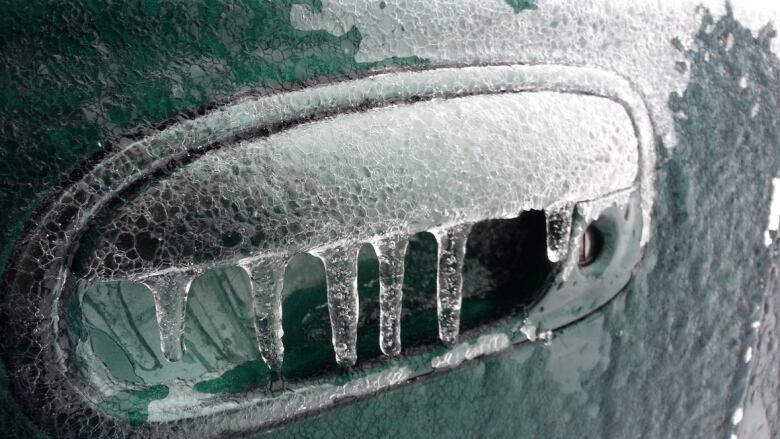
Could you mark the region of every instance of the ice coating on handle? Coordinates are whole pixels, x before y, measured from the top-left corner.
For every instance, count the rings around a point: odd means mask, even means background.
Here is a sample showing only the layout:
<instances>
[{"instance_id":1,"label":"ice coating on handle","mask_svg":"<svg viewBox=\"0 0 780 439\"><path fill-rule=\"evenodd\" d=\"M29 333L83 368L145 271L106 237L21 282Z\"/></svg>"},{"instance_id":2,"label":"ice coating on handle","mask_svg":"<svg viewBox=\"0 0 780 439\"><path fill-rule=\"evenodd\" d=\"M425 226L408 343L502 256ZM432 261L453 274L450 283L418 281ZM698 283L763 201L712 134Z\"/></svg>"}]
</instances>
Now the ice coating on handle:
<instances>
[{"instance_id":1,"label":"ice coating on handle","mask_svg":"<svg viewBox=\"0 0 780 439\"><path fill-rule=\"evenodd\" d=\"M411 234L450 224L516 217L521 211L590 199L631 186L637 177L639 156L629 116L619 104L605 98L549 92L464 97L402 105L343 115L316 123L305 124L266 138L245 142L229 150L214 151L171 175L120 209L115 218L97 231L102 238L86 275L104 279L134 279L155 271L183 267L234 264L240 259L265 253L307 251L341 241L366 242L388 234ZM587 120L560 130L560 122Z\"/></svg>"},{"instance_id":2,"label":"ice coating on handle","mask_svg":"<svg viewBox=\"0 0 780 439\"><path fill-rule=\"evenodd\" d=\"M630 187L636 180L639 154L629 117L622 106L607 98L548 92L459 97L380 108L300 125L277 134L241 143L230 149L214 151L178 170L120 208L114 217L95 230L99 242L85 276L101 279L144 279L157 272L175 272L195 266L201 270L223 265L240 265L243 259L307 251L320 257L325 264L336 362L351 367L356 361L357 290L356 292L356 245L389 236L407 237L421 231L434 230L439 244L439 336L446 345L458 340L461 273L468 228L464 225L483 220L515 217L524 210L548 208L548 236L550 261L557 262L566 255L573 204ZM280 317L278 293L283 266L274 263L265 274L253 274L258 343L270 365L279 363L283 349L277 328ZM161 343L170 360L179 360L184 317L174 313L160 313ZM385 283L385 333L392 332L389 314L395 308ZM155 298L171 298L182 292L162 286L155 290ZM588 120L561 130L558 125L563 121ZM392 353L399 348L391 335L385 348Z\"/></svg>"}]
</instances>

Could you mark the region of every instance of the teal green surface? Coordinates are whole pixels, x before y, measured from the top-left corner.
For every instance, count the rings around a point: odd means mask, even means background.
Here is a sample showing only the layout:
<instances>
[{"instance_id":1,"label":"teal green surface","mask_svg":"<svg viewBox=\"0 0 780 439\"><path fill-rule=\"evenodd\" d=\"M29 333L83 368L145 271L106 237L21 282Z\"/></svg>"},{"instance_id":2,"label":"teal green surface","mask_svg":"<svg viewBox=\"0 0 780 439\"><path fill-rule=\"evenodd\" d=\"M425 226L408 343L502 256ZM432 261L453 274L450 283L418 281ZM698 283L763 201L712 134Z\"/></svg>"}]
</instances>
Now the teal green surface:
<instances>
[{"instance_id":1,"label":"teal green surface","mask_svg":"<svg viewBox=\"0 0 780 439\"><path fill-rule=\"evenodd\" d=\"M769 285L775 287L770 254L755 237L763 235L772 177L777 176L780 136L777 119L780 64L768 48L774 32L765 31L756 38L729 14L716 22L706 13L694 49L679 52L692 77L684 93L670 96L669 108L678 114L675 125L680 142L671 152L660 147L654 234L647 256L628 289L599 314L562 333L551 346L533 345L472 363L449 374L395 390L268 433L267 437L482 437L532 438L537 437L723 437L742 371L737 353L749 327L752 308ZM23 226L43 200L90 156L119 143L124 136L249 90L301 86L326 78L345 78L362 71L424 62L418 59L393 59L377 64L360 64L353 59L362 38L356 28L341 37L294 30L289 24L289 2L64 2L43 4L8 1L0 18L0 121L0 208L4 213L0 228L0 270L7 262L14 242L22 235ZM0 430L9 438L45 437L20 412L8 390L5 368L0 368ZM165 394L161 387L151 393L129 395L106 409L128 411L134 423L145 420L145 402ZM738 82L744 73L758 79L743 88ZM726 51L721 42L731 35L735 48ZM135 380L128 367L118 365L121 374ZM761 104L756 115L751 116L754 103ZM117 349L106 341L100 349Z\"/></svg>"},{"instance_id":2,"label":"teal green surface","mask_svg":"<svg viewBox=\"0 0 780 439\"><path fill-rule=\"evenodd\" d=\"M421 63L418 59L391 59L384 63L358 63L353 59L362 38L356 28L339 38L323 32L302 32L290 27L289 12L291 1L267 2L165 2L147 1L110 3L97 1L44 3L7 1L0 19L0 115L2 122L0 154L0 204L5 215L0 223L0 271L6 266L14 242L22 235L24 223L46 197L60 185L90 156L120 144L127 135L138 134L184 112L193 112L251 90L295 88L324 78L343 77L386 66ZM0 428L7 437L34 437L36 428L24 418L3 384L0 396ZM126 365L117 365L128 379L135 379ZM117 351L106 336L100 348ZM143 410L130 416L136 421L144 418Z\"/></svg>"},{"instance_id":3,"label":"teal green surface","mask_svg":"<svg viewBox=\"0 0 780 439\"><path fill-rule=\"evenodd\" d=\"M222 1L168 2L145 1L131 2L6 2L0 21L0 58L4 67L0 72L0 112L4 119L0 157L0 176L4 188L0 193L0 205L6 209L5 220L0 223L0 259L5 263L15 236L21 232L23 224L44 196L90 156L114 145L133 132L138 133L185 112L192 112L252 90L292 88L328 78L343 77L386 66L422 63L417 58L391 59L381 63L358 63L354 59L362 37L355 28L339 38L323 32L305 32L294 29L289 22L290 3L300 3L288 0L271 2Z\"/></svg>"},{"instance_id":4,"label":"teal green surface","mask_svg":"<svg viewBox=\"0 0 780 439\"><path fill-rule=\"evenodd\" d=\"M696 36L697 48L679 53L692 70L690 84L683 93L670 96L669 106L677 115L675 124L681 143L659 159L654 237L644 261L627 290L602 311L558 336L550 347L534 345L470 364L454 372L420 384L385 393L367 401L261 436L277 438L294 437L337 438L347 434L365 437L630 438L703 438L726 437L731 426L730 412L740 403L735 393L746 372L739 352L766 287L777 292L771 271L775 261L757 238L763 234L765 216L771 192L770 178L777 175L780 152L780 130L777 123L780 62L768 49L775 32L767 30L756 38L729 15L715 22L707 13ZM743 88L739 83L743 75L761 79ZM777 386L776 377L757 377L769 385ZM734 50L725 49L724 40L734 37ZM757 114L750 116L755 103L761 103Z\"/></svg>"},{"instance_id":5,"label":"teal green surface","mask_svg":"<svg viewBox=\"0 0 780 439\"><path fill-rule=\"evenodd\" d=\"M513 9L516 14L524 10L535 9L537 8L535 0L505 0L507 4L509 4Z\"/></svg>"}]
</instances>

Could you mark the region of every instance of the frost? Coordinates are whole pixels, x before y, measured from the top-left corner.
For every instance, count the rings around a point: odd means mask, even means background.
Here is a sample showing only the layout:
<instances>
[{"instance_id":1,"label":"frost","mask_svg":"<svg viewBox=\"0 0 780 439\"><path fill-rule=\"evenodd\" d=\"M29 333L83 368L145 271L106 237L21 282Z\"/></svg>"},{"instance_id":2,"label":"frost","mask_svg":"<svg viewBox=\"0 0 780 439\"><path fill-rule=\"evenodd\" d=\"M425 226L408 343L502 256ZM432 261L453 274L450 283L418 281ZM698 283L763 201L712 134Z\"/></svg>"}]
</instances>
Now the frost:
<instances>
[{"instance_id":1,"label":"frost","mask_svg":"<svg viewBox=\"0 0 780 439\"><path fill-rule=\"evenodd\" d=\"M198 350L182 342L190 286L199 278L227 268L245 276L251 291L240 311L253 326L257 352L276 371L284 359L281 305L285 266L298 254L315 255L324 263L327 286L327 307L336 363L348 369L357 363L356 332L360 309L356 285L356 261L359 247L371 243L380 262L379 345L388 357L401 353L400 323L405 250L410 235L431 232L437 239L439 337L451 347L435 364L443 368L506 348L509 341L500 337L459 342L463 262L471 225L482 221L514 218L529 210L546 210L552 238L547 244L552 258L566 264L581 224L571 219L598 217L601 207L627 200L625 192L637 194L635 213L646 219L635 235L637 244L647 242L652 202L653 135L641 98L618 76L597 70L557 66L518 66L508 65L392 73L285 93L250 97L193 121L184 121L121 148L99 162L56 198L26 242L20 266L45 266L44 274L21 273L25 287L10 292L15 301L52 311L52 315L36 313L27 336L59 362L43 362L25 370L34 385L45 385L48 399L68 401L73 412L85 401L60 374L74 358L59 349L69 334L59 325L60 299L75 284L99 288L118 281L150 294L158 329L161 355L197 377L204 369L187 369L185 352ZM317 383L270 399L266 391L243 393L240 401L220 397L187 399L187 378L159 377L171 395L149 405L149 419L163 421L202 419L203 414L217 413L231 431L247 430L330 405L342 398L364 396L407 380L412 372L393 366L381 374L359 372L343 385ZM103 397L121 394L106 375L87 382L75 382L78 391ZM532 339L550 341L554 332L527 328ZM85 346L77 354L91 355Z\"/></svg>"},{"instance_id":2,"label":"frost","mask_svg":"<svg viewBox=\"0 0 780 439\"><path fill-rule=\"evenodd\" d=\"M773 190L771 198L767 228L764 234L764 242L767 247L770 246L775 238L780 227L780 178L772 178L772 184Z\"/></svg>"},{"instance_id":3,"label":"frost","mask_svg":"<svg viewBox=\"0 0 780 439\"><path fill-rule=\"evenodd\" d=\"M733 425L737 425L742 421L743 415L743 407L742 409L741 407L736 409L732 416L731 420Z\"/></svg>"},{"instance_id":4,"label":"frost","mask_svg":"<svg viewBox=\"0 0 780 439\"><path fill-rule=\"evenodd\" d=\"M386 9L379 9L375 3L358 0L323 0L320 13L307 6L294 7L290 15L291 23L302 31L324 30L334 35L341 35L354 26L363 38L355 58L360 62L375 62L394 57L416 56L436 64L447 63L481 64L504 63L510 60L517 63L584 65L606 69L632 80L648 100L657 119L659 133L668 147L676 144L672 116L666 107L669 93L685 90L689 75L677 72L673 67L681 54L668 42L674 38L680 39L683 46L691 46L690 30L698 28L699 20L695 13L701 2L695 1L673 2L623 2L611 0L577 3L564 0L541 1L532 12L515 14L505 0L430 1L422 3L412 0L389 2ZM642 56L626 56L626 47ZM712 1L712 5L722 10L722 1Z\"/></svg>"},{"instance_id":5,"label":"frost","mask_svg":"<svg viewBox=\"0 0 780 439\"><path fill-rule=\"evenodd\" d=\"M755 118L758 114L760 109L760 104L757 102L751 106L750 112L750 116L751 118Z\"/></svg>"},{"instance_id":6,"label":"frost","mask_svg":"<svg viewBox=\"0 0 780 439\"><path fill-rule=\"evenodd\" d=\"M301 250L320 257L325 265L336 362L345 366L354 365L358 302L355 276L358 244L391 240L378 251L383 257L383 346L390 355L399 349L397 322L399 289L392 279L403 280L402 252L391 253L393 241L401 249L406 238L419 231L432 231L439 243L438 301L440 337L447 345L457 341L461 298L461 271L470 224L480 220L514 217L525 210L545 208L548 216L548 256L554 263L568 255L574 204L631 187L638 172L639 155L630 120L620 105L602 98L541 92L451 99L378 109L296 127L274 136L240 144L234 148L208 154L155 185L149 191L121 208L115 219L98 232L103 237L90 266L91 278L133 280L147 277L148 272L204 270L256 260L258 273L252 272L258 333L265 358L275 363L281 358L279 295L282 268L286 261ZM162 328L182 328L179 315L170 310L160 314ZM172 360L181 357L173 346L175 335L166 333L163 342ZM156 287L155 297L167 300L183 292L161 286ZM556 130L555 118L583 121L567 130ZM266 255L272 255L275 274L263 273Z\"/></svg>"},{"instance_id":7,"label":"frost","mask_svg":"<svg viewBox=\"0 0 780 439\"><path fill-rule=\"evenodd\" d=\"M559 262L565 259L568 254L574 210L574 203L565 203L562 205L548 207L545 211L547 222L546 233L547 231L547 251L548 259L552 262Z\"/></svg>"},{"instance_id":8,"label":"frost","mask_svg":"<svg viewBox=\"0 0 780 439\"><path fill-rule=\"evenodd\" d=\"M533 342L537 341L537 340L545 342L545 344L549 344L552 339L554 334L551 330L544 331L540 331L539 327L528 320L524 320L522 326L517 330L521 333L526 337L528 341Z\"/></svg>"},{"instance_id":9,"label":"frost","mask_svg":"<svg viewBox=\"0 0 780 439\"><path fill-rule=\"evenodd\" d=\"M475 342L462 345L440 356L433 358L430 366L436 369L456 367L465 361L469 360L501 351L510 346L510 340L505 334L492 334L488 335L480 336Z\"/></svg>"}]
</instances>

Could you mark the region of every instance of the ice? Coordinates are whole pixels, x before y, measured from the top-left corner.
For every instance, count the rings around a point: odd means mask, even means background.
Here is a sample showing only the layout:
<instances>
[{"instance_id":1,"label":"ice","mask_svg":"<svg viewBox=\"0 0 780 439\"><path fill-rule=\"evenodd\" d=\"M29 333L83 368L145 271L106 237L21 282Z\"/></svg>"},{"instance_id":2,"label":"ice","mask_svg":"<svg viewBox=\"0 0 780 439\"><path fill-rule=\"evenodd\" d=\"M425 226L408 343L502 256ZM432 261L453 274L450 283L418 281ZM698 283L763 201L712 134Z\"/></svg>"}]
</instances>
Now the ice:
<instances>
[{"instance_id":1,"label":"ice","mask_svg":"<svg viewBox=\"0 0 780 439\"><path fill-rule=\"evenodd\" d=\"M459 224L449 227L432 230L438 244L437 293L439 332L440 339L447 345L454 344L457 340L459 332L462 295L462 273L468 235L472 224Z\"/></svg>"},{"instance_id":2,"label":"ice","mask_svg":"<svg viewBox=\"0 0 780 439\"><path fill-rule=\"evenodd\" d=\"M741 407L736 409L732 416L731 421L733 425L737 425L742 421L743 415L743 407L742 409Z\"/></svg>"},{"instance_id":3,"label":"ice","mask_svg":"<svg viewBox=\"0 0 780 439\"><path fill-rule=\"evenodd\" d=\"M770 204L768 224L764 234L764 242L767 247L771 245L775 238L780 227L780 177L772 179L772 187L773 187Z\"/></svg>"},{"instance_id":4,"label":"ice","mask_svg":"<svg viewBox=\"0 0 780 439\"><path fill-rule=\"evenodd\" d=\"M357 286L357 258L359 246L353 243L342 243L327 248L314 250L312 254L320 258L324 264L326 277L328 308L329 308L332 334L332 341L335 353L336 362L342 367L350 367L354 365L357 359L356 347L358 314L359 310Z\"/></svg>"},{"instance_id":5,"label":"ice","mask_svg":"<svg viewBox=\"0 0 780 439\"><path fill-rule=\"evenodd\" d=\"M147 272L192 264L204 268L235 264L243 258L281 252L304 252L340 241L364 243L386 236L417 233L450 224L516 217L520 212L592 199L633 185L638 172L639 150L631 121L622 105L606 98L549 92L534 92L434 100L343 115L209 153L175 172L117 211L117 217L98 232L104 237L88 269L94 277L129 279ZM558 129L561 120L589 120L587 124ZM512 69L498 69L489 75L512 75ZM114 265L104 264L107 257L113 258Z\"/></svg>"},{"instance_id":6,"label":"ice","mask_svg":"<svg viewBox=\"0 0 780 439\"><path fill-rule=\"evenodd\" d=\"M456 367L466 361L483 356L493 354L501 351L507 348L510 344L509 338L504 334L488 334L481 336L472 342L461 345L440 356L434 357L431 361L431 367L436 369Z\"/></svg>"},{"instance_id":7,"label":"ice","mask_svg":"<svg viewBox=\"0 0 780 439\"><path fill-rule=\"evenodd\" d=\"M251 282L253 305L255 317L255 327L259 350L266 363L272 368L276 369L281 367L284 355L282 319L282 303L281 298L284 276L284 272L288 259L288 255L273 255L252 261L247 261L241 265L246 271L250 278Z\"/></svg>"},{"instance_id":8,"label":"ice","mask_svg":"<svg viewBox=\"0 0 780 439\"><path fill-rule=\"evenodd\" d=\"M381 262L380 299L380 347L387 356L399 355L401 349L399 320L402 296L404 236L433 230L439 242L438 304L440 337L446 345L457 341L461 299L461 272L469 224L482 220L512 218L529 209L546 209L548 216L548 258L555 262L567 259L575 203L631 187L637 176L640 152L630 119L624 107L612 100L599 97L543 91L444 99L373 109L294 127L274 135L238 143L233 147L209 153L153 184L148 190L116 211L116 217L96 231L102 236L85 276L108 280L137 280L150 272L178 271L191 266L203 271L223 266L244 265L253 281L258 343L263 358L274 368L283 360L280 301L282 262L272 255L316 254L325 262L334 347L338 364L351 367L356 361L355 349L357 306L355 254L362 243L374 243ZM166 343L181 338L182 323L169 323L178 316L160 319ZM516 74L511 68L500 67L482 73L499 84ZM559 120L589 120L566 130L556 129ZM178 358L177 350L168 345L170 359ZM438 72L448 78L454 72Z\"/></svg>"},{"instance_id":9,"label":"ice","mask_svg":"<svg viewBox=\"0 0 780 439\"><path fill-rule=\"evenodd\" d=\"M404 276L404 258L408 244L408 239L404 237L393 236L376 241L373 245L379 262L380 302L380 348L385 355L395 356L401 353L401 316L403 292L402 288Z\"/></svg>"},{"instance_id":10,"label":"ice","mask_svg":"<svg viewBox=\"0 0 780 439\"><path fill-rule=\"evenodd\" d=\"M183 337L186 304L188 292L196 273L177 271L171 271L145 278L143 282L152 292L155 304L157 321L160 329L160 340L162 352L168 361L175 362L180 360L184 352Z\"/></svg>"},{"instance_id":11,"label":"ice","mask_svg":"<svg viewBox=\"0 0 780 439\"><path fill-rule=\"evenodd\" d=\"M551 330L541 331L538 325L533 323L526 319L522 323L522 325L517 330L525 336L527 340L531 342L535 342L538 340L548 344L551 342L554 335Z\"/></svg>"},{"instance_id":12,"label":"ice","mask_svg":"<svg viewBox=\"0 0 780 439\"><path fill-rule=\"evenodd\" d=\"M578 203L641 184L645 193L652 188L653 140L641 99L621 77L587 67L502 65L395 72L283 93L248 97L194 121L176 124L140 141L123 145L53 202L37 233L31 254L48 262L46 299L57 307L63 290L58 275L73 267L73 276L98 281L140 281L152 289L162 349L170 361L183 358L182 337L189 285L198 274L223 267L243 267L252 279L259 349L270 366L282 361L281 331L274 331L282 263L265 259L308 252L321 258L326 268L327 296L336 361L347 368L355 364L357 319L356 258L359 246L437 229L441 253L438 301L441 338L446 343L457 341L460 300L460 279L468 225L481 220L514 218L522 211L545 209L553 203ZM177 407L176 419L205 412L219 413L220 422L271 423L295 413L318 410L332 403L332 387L315 400L293 391L283 400L297 405L293 410L263 398L240 400L211 399ZM391 275L385 282L382 350L389 355L399 351L397 318L401 292ZM37 314L39 327L56 330L26 334L52 351L66 334ZM393 376L349 392L361 397L406 379ZM84 257L76 267L63 266L86 231L92 238L79 248ZM387 259L389 273L403 273L401 250ZM45 227L53 224L64 232L45 240ZM250 135L271 126L285 128L257 138ZM69 399L72 389L52 389L52 395ZM641 210L648 215L652 199L645 196ZM156 412L149 419L170 419L171 413ZM562 121L583 120L562 130ZM125 189L141 189L124 199ZM21 291L13 292L17 300L27 300Z\"/></svg>"},{"instance_id":13,"label":"ice","mask_svg":"<svg viewBox=\"0 0 780 439\"><path fill-rule=\"evenodd\" d=\"M565 204L550 206L545 211L546 218L547 250L547 255L549 260L553 263L563 261L566 257L569 251L569 247L575 203L563 203Z\"/></svg>"},{"instance_id":14,"label":"ice","mask_svg":"<svg viewBox=\"0 0 780 439\"><path fill-rule=\"evenodd\" d=\"M595 221L608 209L614 206L623 206L629 203L630 198L638 196L636 192L629 190L617 192L594 200L580 202L573 206L571 212L565 213L568 223L565 228L567 235L567 243L564 250L560 251L561 259L561 278L566 281L579 263L580 247L583 242L582 238L590 224ZM548 215L548 243L550 239L549 232L550 228L549 220L553 215ZM550 253L548 245L548 259ZM555 227L562 229L560 225Z\"/></svg>"}]
</instances>

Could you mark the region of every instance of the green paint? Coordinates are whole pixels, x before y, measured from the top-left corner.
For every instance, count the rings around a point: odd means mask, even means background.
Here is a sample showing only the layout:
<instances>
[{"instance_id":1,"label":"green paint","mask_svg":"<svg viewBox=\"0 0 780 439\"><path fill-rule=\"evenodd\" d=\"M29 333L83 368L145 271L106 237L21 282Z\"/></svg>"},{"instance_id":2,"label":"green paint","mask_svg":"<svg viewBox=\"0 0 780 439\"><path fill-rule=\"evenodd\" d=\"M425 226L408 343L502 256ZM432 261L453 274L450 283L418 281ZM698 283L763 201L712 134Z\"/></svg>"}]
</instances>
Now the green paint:
<instances>
[{"instance_id":1,"label":"green paint","mask_svg":"<svg viewBox=\"0 0 780 439\"><path fill-rule=\"evenodd\" d=\"M324 374L338 370L334 360L334 354L331 342L331 332L328 312L324 268L318 259L307 255L301 255L292 261L285 276L282 322L284 332L283 341L285 348L285 356L282 368L283 374L291 380L320 374ZM305 288L287 290L287 284L295 285L295 278L304 274L316 276L314 284Z\"/></svg>"},{"instance_id":2,"label":"green paint","mask_svg":"<svg viewBox=\"0 0 780 439\"><path fill-rule=\"evenodd\" d=\"M760 243L767 215L771 177L777 176L780 154L778 125L780 62L768 47L774 33L768 29L755 37L730 15L717 20L705 11L700 31L695 34L695 49L682 53L691 76L686 92L670 96L669 107L680 115L674 123L681 142L670 152L659 146L664 155L656 183L657 193L653 241L628 290L598 314L557 336L550 347L536 346L514 349L502 355L476 362L443 377L395 390L256 437L283 439L293 437L339 438L349 434L364 437L532 438L545 437L629 438L634 437L721 437L728 422L730 396L742 362L738 342L750 324L755 297L768 290L761 284L770 277L770 253ZM777 376L769 372L757 384L777 389ZM745 90L739 85L741 75L752 78ZM753 103L761 104L756 117L750 117ZM730 34L734 40L733 50L724 48Z\"/></svg>"},{"instance_id":3,"label":"green paint","mask_svg":"<svg viewBox=\"0 0 780 439\"><path fill-rule=\"evenodd\" d=\"M537 9L536 0L504 0L507 4L511 6L515 14L519 13L525 10L533 10Z\"/></svg>"},{"instance_id":4,"label":"green paint","mask_svg":"<svg viewBox=\"0 0 780 439\"><path fill-rule=\"evenodd\" d=\"M0 225L0 272L4 267L15 238L44 196L89 156L117 142L131 132L147 128L182 113L229 99L237 93L270 88L287 88L321 78L341 77L363 71L424 62L416 58L391 59L376 63L359 63L354 60L362 37L355 27L340 38L325 33L294 30L289 20L291 0L273 2L229 0L215 2L202 0L187 3L74 1L40 5L30 1L8 4L0 19L0 64L7 67L0 70L0 113L8 123L4 124L0 152L0 177L5 190L0 191L0 203L6 215ZM47 160L28 160L31 155ZM311 6L322 8L317 0Z\"/></svg>"},{"instance_id":5,"label":"green paint","mask_svg":"<svg viewBox=\"0 0 780 439\"><path fill-rule=\"evenodd\" d=\"M114 337L96 328L90 328L90 339L92 348L96 356L101 358L112 374L115 377L125 381L142 385L143 381L139 376L135 374L133 364L130 358Z\"/></svg>"},{"instance_id":6,"label":"green paint","mask_svg":"<svg viewBox=\"0 0 780 439\"><path fill-rule=\"evenodd\" d=\"M249 391L255 389L260 389L267 388L270 384L271 375L270 370L263 360L261 359L244 363L226 372L217 378L200 382L194 386L194 390L203 393L215 394L219 393L232 394L237 394Z\"/></svg>"},{"instance_id":7,"label":"green paint","mask_svg":"<svg viewBox=\"0 0 780 439\"><path fill-rule=\"evenodd\" d=\"M249 279L245 272L240 267L228 267L216 270L212 270L197 278L191 286L191 293L188 297L185 330L185 344L199 348L209 365L208 370L224 369L227 365L234 365L259 358L255 342Z\"/></svg>"},{"instance_id":8,"label":"green paint","mask_svg":"<svg viewBox=\"0 0 780 439\"><path fill-rule=\"evenodd\" d=\"M22 414L22 409L16 401L8 386L8 378L4 364L0 361L0 430L6 438L46 439L50 437L40 431L37 426Z\"/></svg>"},{"instance_id":9,"label":"green paint","mask_svg":"<svg viewBox=\"0 0 780 439\"><path fill-rule=\"evenodd\" d=\"M685 93L670 97L670 109L685 114L675 122L682 143L666 156L657 182L659 194L654 244L628 292L604 310L605 322L594 321L565 333L552 349L542 346L511 350L506 355L479 361L449 375L387 393L269 433L269 437L403 436L408 437L670 437L723 437L712 413L724 413L734 364L732 343L748 321L739 313L752 303L741 296L762 290L758 280L769 278L765 251L751 245L765 226L769 178L777 173L778 62L767 46L774 34L768 30L756 39L730 15L716 22L706 13L702 29L696 36L697 49L683 54L692 79ZM0 228L0 270L29 215L53 186L88 157L138 127L148 126L187 110L227 99L241 91L266 87L289 87L321 76L338 77L394 63L421 62L416 59L393 60L377 65L359 64L343 52L355 53L361 38L355 29L338 39L322 32L300 32L289 27L289 2L112 3L96 2L9 3L0 19L0 112L4 120L0 153L0 206L6 214ZM126 393L101 404L101 408L136 425L146 422L148 404L169 394L165 385ZM8 390L4 367L0 363L0 429L6 437L45 437L25 418ZM262 364L253 359L233 371L235 386L211 384L215 392L237 392L262 385ZM581 390L571 394L552 372L572 361ZM576 370L578 354L595 351L606 362L593 369ZM537 7L534 2L506 0L516 12ZM725 51L721 40L731 33L735 37L734 50ZM746 90L738 86L741 73L754 78ZM68 306L68 318L79 322L78 310ZM750 118L751 104L759 101L758 118ZM330 362L327 342L320 348ZM314 286L302 296L319 294ZM317 306L321 300L300 300Z\"/></svg>"}]
</instances>

